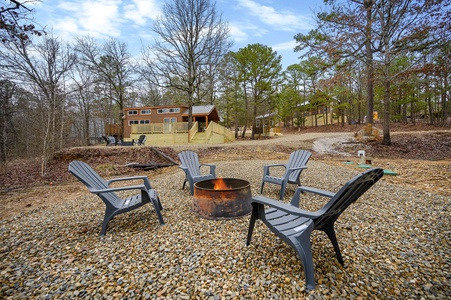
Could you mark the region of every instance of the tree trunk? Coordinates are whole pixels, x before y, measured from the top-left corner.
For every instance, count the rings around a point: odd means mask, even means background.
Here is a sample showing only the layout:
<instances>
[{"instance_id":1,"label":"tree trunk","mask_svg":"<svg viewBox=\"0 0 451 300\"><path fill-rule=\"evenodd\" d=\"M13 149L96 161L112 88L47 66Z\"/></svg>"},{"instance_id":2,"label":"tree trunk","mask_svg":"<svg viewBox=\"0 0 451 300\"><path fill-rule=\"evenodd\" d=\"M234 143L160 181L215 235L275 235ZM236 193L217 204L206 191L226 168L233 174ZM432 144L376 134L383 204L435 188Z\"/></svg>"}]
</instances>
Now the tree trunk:
<instances>
[{"instance_id":1,"label":"tree trunk","mask_svg":"<svg viewBox=\"0 0 451 300\"><path fill-rule=\"evenodd\" d=\"M389 67L390 66L386 65L385 76L384 89L385 87L384 96L384 113L383 134L383 139L382 143L385 145L390 145L392 144L390 134L390 82L389 71Z\"/></svg>"},{"instance_id":2,"label":"tree trunk","mask_svg":"<svg viewBox=\"0 0 451 300\"><path fill-rule=\"evenodd\" d=\"M444 126L447 124L448 112L447 93L446 91L449 91L448 78L447 74L446 73L443 77L444 82L443 83L443 87L444 87L441 92L442 108L442 120L441 125Z\"/></svg>"},{"instance_id":3,"label":"tree trunk","mask_svg":"<svg viewBox=\"0 0 451 300\"><path fill-rule=\"evenodd\" d=\"M364 3L366 11L366 15L367 21L366 29L365 50L366 54L367 74L367 123L373 124L374 98L373 89L374 91L374 69L372 47L371 43L372 41L372 12L373 0L365 0Z\"/></svg>"},{"instance_id":4,"label":"tree trunk","mask_svg":"<svg viewBox=\"0 0 451 300\"><path fill-rule=\"evenodd\" d=\"M247 125L246 123L243 127L242 136L240 136L244 139L245 138L245 134L247 129Z\"/></svg>"},{"instance_id":5,"label":"tree trunk","mask_svg":"<svg viewBox=\"0 0 451 300\"><path fill-rule=\"evenodd\" d=\"M254 86L253 97L253 102L252 121L252 126L251 139L254 140L255 138L256 119L257 115L257 107L259 99L257 90L255 88L256 83ZM262 124L263 133L264 135L265 125L265 119L262 119L261 126Z\"/></svg>"}]
</instances>

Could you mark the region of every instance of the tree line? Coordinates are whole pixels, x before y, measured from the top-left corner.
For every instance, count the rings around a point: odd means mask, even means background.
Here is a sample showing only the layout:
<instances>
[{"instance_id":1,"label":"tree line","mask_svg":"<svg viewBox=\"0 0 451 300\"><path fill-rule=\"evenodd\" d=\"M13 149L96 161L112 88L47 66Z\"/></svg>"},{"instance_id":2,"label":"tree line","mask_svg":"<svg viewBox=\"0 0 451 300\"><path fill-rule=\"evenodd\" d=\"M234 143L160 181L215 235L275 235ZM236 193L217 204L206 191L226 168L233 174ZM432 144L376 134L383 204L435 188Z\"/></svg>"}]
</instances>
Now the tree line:
<instances>
[{"instance_id":1,"label":"tree line","mask_svg":"<svg viewBox=\"0 0 451 300\"><path fill-rule=\"evenodd\" d=\"M155 21L152 30L159 40L143 48L140 57L132 56L126 43L112 37L101 42L88 37L78 37L70 44L50 32L35 29L29 18L30 10L18 1L10 1L10 6L2 7L0 27L0 163L23 157L41 157L43 175L47 162L57 151L67 147L90 145L103 134L108 124L122 125L122 109L128 107L171 105L187 105L191 116L193 105L214 104L221 113L223 125L239 133L251 128L254 139L257 116L277 112L277 117L284 126L303 127L307 117L324 118L325 124L373 122L373 112L377 111L383 121L384 143L390 144L390 122L416 123L420 118L431 124L446 126L450 113L450 18L449 1L369 0L325 1L324 9L316 14L316 27L307 34L297 34L294 38L298 44L294 50L300 52L300 62L283 69L280 55L265 44L251 44L236 51L231 51L232 43L227 23L210 0L172 0L164 4L161 17Z\"/></svg>"}]
</instances>

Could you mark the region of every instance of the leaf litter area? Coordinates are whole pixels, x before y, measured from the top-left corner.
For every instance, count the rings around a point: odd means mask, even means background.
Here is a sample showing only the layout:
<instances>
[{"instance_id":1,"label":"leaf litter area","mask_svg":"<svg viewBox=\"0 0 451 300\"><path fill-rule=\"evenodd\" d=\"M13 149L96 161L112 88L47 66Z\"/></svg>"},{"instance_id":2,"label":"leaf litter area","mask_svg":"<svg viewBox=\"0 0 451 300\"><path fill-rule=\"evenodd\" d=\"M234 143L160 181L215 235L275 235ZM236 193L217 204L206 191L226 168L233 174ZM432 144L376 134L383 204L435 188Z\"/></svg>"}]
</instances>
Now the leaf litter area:
<instances>
[{"instance_id":1,"label":"leaf litter area","mask_svg":"<svg viewBox=\"0 0 451 300\"><path fill-rule=\"evenodd\" d=\"M371 164L375 167L379 167L396 172L396 176L387 175L384 179L394 183L409 185L419 189L427 190L436 193L451 196L451 131L424 131L420 132L402 133L393 134L391 146L384 145L379 141L347 141L334 144L334 155L321 155L321 159L328 163L345 167L357 169L359 168L360 159L357 155L358 150L364 150L367 157L371 158Z\"/></svg>"},{"instance_id":2,"label":"leaf litter area","mask_svg":"<svg viewBox=\"0 0 451 300\"><path fill-rule=\"evenodd\" d=\"M367 156L373 157L372 165L397 172L397 176L385 176L384 180L398 184L407 185L437 193L451 196L451 130L441 130L430 130L393 132L391 146L382 145L380 141L362 141L355 139L334 140L325 153L316 153L313 146L314 140L281 144L276 142L278 137L268 139L268 144L254 146L250 143L242 144L238 142L225 145L205 145L192 150L199 152L200 161L231 160L266 159L285 160L291 151L301 148L313 150L312 159L339 167L352 168L359 171L365 171L358 168L359 159L357 155L357 150L365 150ZM164 165L168 163L168 159L178 162L177 153L185 149L181 147L115 147L99 146L95 147L82 147L67 149L57 153L48 166L44 177L41 176L41 166L39 160L18 160L8 163L7 168L3 167L0 177L0 203L2 207L0 219L35 209L44 208L88 192L68 171L68 164L73 160L83 160L92 166L104 178L138 175L146 175L150 178L164 172L173 172L177 170L177 166L157 168L149 171L131 167L131 164L149 164ZM335 128L325 127L318 131L338 130L336 125ZM346 127L343 131L351 132L353 128ZM164 153L165 158L156 152ZM290 131L283 134L290 135Z\"/></svg>"}]
</instances>

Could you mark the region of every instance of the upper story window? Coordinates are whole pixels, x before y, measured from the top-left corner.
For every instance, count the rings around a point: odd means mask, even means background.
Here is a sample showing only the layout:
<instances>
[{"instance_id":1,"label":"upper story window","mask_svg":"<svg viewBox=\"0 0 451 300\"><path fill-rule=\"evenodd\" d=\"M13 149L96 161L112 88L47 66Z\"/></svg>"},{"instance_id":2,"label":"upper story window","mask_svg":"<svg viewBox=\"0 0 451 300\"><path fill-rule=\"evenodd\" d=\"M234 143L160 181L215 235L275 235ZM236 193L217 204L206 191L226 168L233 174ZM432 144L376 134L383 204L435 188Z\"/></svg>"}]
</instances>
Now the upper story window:
<instances>
[{"instance_id":1,"label":"upper story window","mask_svg":"<svg viewBox=\"0 0 451 300\"><path fill-rule=\"evenodd\" d=\"M180 108L164 108L162 109L158 109L157 112L159 114L176 113L180 113Z\"/></svg>"},{"instance_id":2,"label":"upper story window","mask_svg":"<svg viewBox=\"0 0 451 300\"><path fill-rule=\"evenodd\" d=\"M129 126L133 125L137 125L139 124L141 125L146 124L150 124L150 120L129 120L128 123Z\"/></svg>"},{"instance_id":3,"label":"upper story window","mask_svg":"<svg viewBox=\"0 0 451 300\"><path fill-rule=\"evenodd\" d=\"M147 110L141 110L141 115L150 115L151 114L151 110L149 109L145 109Z\"/></svg>"},{"instance_id":4,"label":"upper story window","mask_svg":"<svg viewBox=\"0 0 451 300\"><path fill-rule=\"evenodd\" d=\"M138 113L138 111L136 110L129 110L128 113L128 115L137 115Z\"/></svg>"}]
</instances>

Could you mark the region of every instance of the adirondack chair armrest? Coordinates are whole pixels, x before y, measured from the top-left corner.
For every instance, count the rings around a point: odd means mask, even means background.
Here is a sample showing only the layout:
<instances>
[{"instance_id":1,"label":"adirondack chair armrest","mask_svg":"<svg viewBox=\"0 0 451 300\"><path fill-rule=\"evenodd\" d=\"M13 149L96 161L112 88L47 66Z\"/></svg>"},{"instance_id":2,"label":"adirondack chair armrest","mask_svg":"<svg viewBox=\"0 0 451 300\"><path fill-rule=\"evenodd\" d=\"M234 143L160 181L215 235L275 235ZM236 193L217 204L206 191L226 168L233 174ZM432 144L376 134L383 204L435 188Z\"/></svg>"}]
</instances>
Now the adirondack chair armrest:
<instances>
[{"instance_id":1,"label":"adirondack chair armrest","mask_svg":"<svg viewBox=\"0 0 451 300\"><path fill-rule=\"evenodd\" d=\"M312 212L301 209L290 204L289 204L268 198L263 196L256 196L252 198L251 203L256 203L268 206L291 214L300 216L314 219L318 217L322 214L319 212Z\"/></svg>"},{"instance_id":2,"label":"adirondack chair armrest","mask_svg":"<svg viewBox=\"0 0 451 300\"><path fill-rule=\"evenodd\" d=\"M335 194L335 193L328 191L315 188L311 187L303 186L299 186L298 189L299 190L302 192L307 192L330 198L332 198Z\"/></svg>"},{"instance_id":3,"label":"adirondack chair armrest","mask_svg":"<svg viewBox=\"0 0 451 300\"><path fill-rule=\"evenodd\" d=\"M138 185L134 186L130 186L118 187L102 189L90 189L90 192L96 194L100 194L110 192L122 191L129 190L138 190L149 191L145 185Z\"/></svg>"},{"instance_id":4,"label":"adirondack chair armrest","mask_svg":"<svg viewBox=\"0 0 451 300\"><path fill-rule=\"evenodd\" d=\"M298 186L294 194L290 203L295 207L299 207L300 197L301 197L301 193L306 192L313 193L322 196L326 197L331 198L335 195L335 193L311 187L303 186Z\"/></svg>"},{"instance_id":5,"label":"adirondack chair armrest","mask_svg":"<svg viewBox=\"0 0 451 300\"><path fill-rule=\"evenodd\" d=\"M299 170L307 169L307 167L308 166L304 165L296 168L291 168L287 169L291 171L291 172Z\"/></svg>"},{"instance_id":6,"label":"adirondack chair armrest","mask_svg":"<svg viewBox=\"0 0 451 300\"><path fill-rule=\"evenodd\" d=\"M269 165L265 165L264 168L264 175L270 175L270 168L279 167L287 168L285 164L271 164Z\"/></svg>"},{"instance_id":7,"label":"adirondack chair armrest","mask_svg":"<svg viewBox=\"0 0 451 300\"><path fill-rule=\"evenodd\" d=\"M151 185L149 180L147 176L131 176L133 177L118 178L114 178L106 181L108 185L108 187L111 183L121 181L138 180L142 179L144 183L144 186L149 190L151 189Z\"/></svg>"},{"instance_id":8,"label":"adirondack chair armrest","mask_svg":"<svg viewBox=\"0 0 451 300\"><path fill-rule=\"evenodd\" d=\"M200 164L200 167L205 166L212 168L215 168L217 166L213 164L202 163L204 164Z\"/></svg>"},{"instance_id":9,"label":"adirondack chair armrest","mask_svg":"<svg viewBox=\"0 0 451 300\"><path fill-rule=\"evenodd\" d=\"M216 165L214 164L210 164L204 163L199 165L199 169L201 169L201 167L209 167L210 169L210 173L214 175L215 175L215 171Z\"/></svg>"},{"instance_id":10,"label":"adirondack chair armrest","mask_svg":"<svg viewBox=\"0 0 451 300\"><path fill-rule=\"evenodd\" d=\"M305 165L303 166L302 166L294 168L290 168L287 170L291 173L295 171L300 170L307 169L307 166Z\"/></svg>"}]
</instances>

